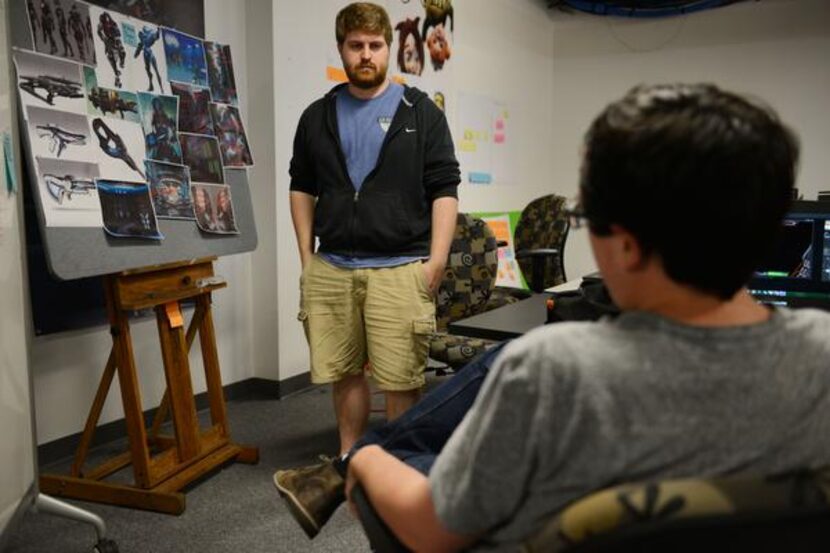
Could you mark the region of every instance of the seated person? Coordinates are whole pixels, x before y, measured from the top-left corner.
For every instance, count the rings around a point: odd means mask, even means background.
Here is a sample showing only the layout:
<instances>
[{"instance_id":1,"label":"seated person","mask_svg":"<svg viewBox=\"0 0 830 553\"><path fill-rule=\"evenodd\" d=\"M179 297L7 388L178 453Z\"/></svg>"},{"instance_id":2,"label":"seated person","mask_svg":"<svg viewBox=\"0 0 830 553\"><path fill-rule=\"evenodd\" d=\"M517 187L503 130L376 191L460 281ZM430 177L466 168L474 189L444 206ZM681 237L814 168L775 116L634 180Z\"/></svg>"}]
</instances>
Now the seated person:
<instances>
[{"instance_id":1,"label":"seated person","mask_svg":"<svg viewBox=\"0 0 830 553\"><path fill-rule=\"evenodd\" d=\"M392 423L366 434L345 457L313 467L276 472L275 484L309 535L315 534L356 482L360 482L380 516L403 543L415 551L452 551L464 548L513 550L567 504L596 490L627 481L734 474L772 474L799 468L816 468L830 462L830 314L806 309L769 308L755 302L744 286L772 246L792 196L798 155L797 141L770 109L708 84L637 87L599 114L587 133L580 188L580 208L572 215L587 222L591 247L608 289L623 314L595 322L549 324L481 356Z\"/></svg>"}]
</instances>

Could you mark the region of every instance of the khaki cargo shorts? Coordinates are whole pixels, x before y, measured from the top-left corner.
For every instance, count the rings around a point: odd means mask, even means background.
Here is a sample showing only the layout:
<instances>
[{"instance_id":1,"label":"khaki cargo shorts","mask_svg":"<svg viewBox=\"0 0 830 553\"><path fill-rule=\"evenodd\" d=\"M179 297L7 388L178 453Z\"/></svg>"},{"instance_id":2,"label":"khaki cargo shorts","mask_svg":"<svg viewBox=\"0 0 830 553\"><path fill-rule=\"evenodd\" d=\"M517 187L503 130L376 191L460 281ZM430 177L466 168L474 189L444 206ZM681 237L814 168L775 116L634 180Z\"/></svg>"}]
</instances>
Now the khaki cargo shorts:
<instances>
[{"instance_id":1,"label":"khaki cargo shorts","mask_svg":"<svg viewBox=\"0 0 830 553\"><path fill-rule=\"evenodd\" d=\"M303 323L311 354L311 375L313 383L320 384L339 381L347 375L362 374L367 360L371 360L371 372L380 389L388 391L406 391L423 387L430 340L435 331L435 306L433 297L427 285L421 261L390 268L348 269L336 267L315 255L301 275L301 298L298 319Z\"/></svg>"}]
</instances>

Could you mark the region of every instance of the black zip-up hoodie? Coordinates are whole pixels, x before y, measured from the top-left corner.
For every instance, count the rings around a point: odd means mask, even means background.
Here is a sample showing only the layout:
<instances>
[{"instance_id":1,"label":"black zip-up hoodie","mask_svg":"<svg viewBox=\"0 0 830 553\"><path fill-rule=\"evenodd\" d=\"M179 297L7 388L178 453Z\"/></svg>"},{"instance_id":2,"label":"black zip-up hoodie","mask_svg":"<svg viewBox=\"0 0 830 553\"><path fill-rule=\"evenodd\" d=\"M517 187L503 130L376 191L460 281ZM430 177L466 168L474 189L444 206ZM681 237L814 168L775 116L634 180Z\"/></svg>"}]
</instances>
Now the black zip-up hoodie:
<instances>
[{"instance_id":1,"label":"black zip-up hoodie","mask_svg":"<svg viewBox=\"0 0 830 553\"><path fill-rule=\"evenodd\" d=\"M337 121L335 95L347 84L340 84L306 109L300 119L295 137L290 168L291 190L307 193L317 198L314 217L314 233L320 240L319 251L362 257L394 255L428 256L431 232L431 205L439 197L457 197L457 186L460 180L459 168L446 118L425 93L415 88L405 86L404 94L384 139L375 168L367 175L358 194L352 185L340 143Z\"/></svg>"}]
</instances>

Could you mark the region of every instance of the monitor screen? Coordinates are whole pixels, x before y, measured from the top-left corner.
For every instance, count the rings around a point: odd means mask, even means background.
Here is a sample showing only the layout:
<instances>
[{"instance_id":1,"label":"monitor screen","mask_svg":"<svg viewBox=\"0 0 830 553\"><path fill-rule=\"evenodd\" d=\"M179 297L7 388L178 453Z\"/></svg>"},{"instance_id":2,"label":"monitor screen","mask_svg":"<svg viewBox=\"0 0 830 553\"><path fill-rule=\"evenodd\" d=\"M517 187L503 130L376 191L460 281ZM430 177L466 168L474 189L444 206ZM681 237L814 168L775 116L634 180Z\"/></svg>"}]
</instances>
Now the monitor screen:
<instances>
[{"instance_id":1,"label":"monitor screen","mask_svg":"<svg viewBox=\"0 0 830 553\"><path fill-rule=\"evenodd\" d=\"M830 309L830 202L796 201L785 217L781 234L770 255L756 272L749 285L750 291L759 300L767 303L792 306L814 306Z\"/></svg>"}]
</instances>

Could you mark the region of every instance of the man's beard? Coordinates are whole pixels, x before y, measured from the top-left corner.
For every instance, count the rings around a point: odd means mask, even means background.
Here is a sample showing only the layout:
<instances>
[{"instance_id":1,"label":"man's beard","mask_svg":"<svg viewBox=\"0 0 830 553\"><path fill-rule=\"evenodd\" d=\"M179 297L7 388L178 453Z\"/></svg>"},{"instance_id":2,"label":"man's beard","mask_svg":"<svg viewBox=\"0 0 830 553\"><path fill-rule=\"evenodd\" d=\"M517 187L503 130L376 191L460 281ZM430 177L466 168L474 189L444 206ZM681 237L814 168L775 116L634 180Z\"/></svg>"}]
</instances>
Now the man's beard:
<instances>
[{"instance_id":1,"label":"man's beard","mask_svg":"<svg viewBox=\"0 0 830 553\"><path fill-rule=\"evenodd\" d=\"M347 67L346 71L350 84L361 89L369 89L374 88L382 84L386 80L387 66L379 66L372 64L368 64L355 67ZM375 70L369 74L361 72L360 69L366 67Z\"/></svg>"}]
</instances>

